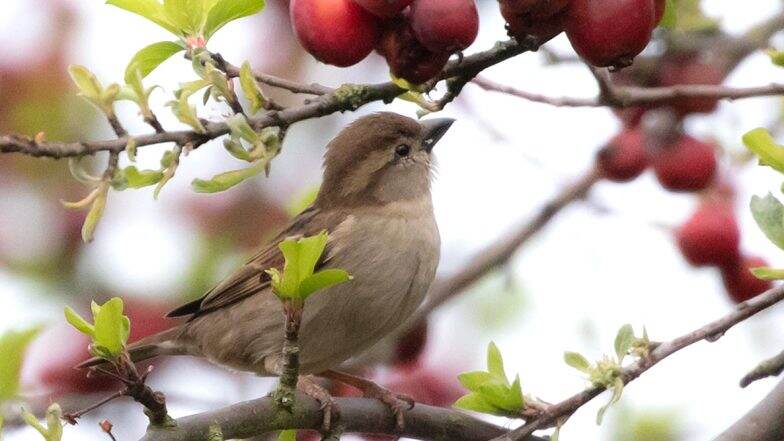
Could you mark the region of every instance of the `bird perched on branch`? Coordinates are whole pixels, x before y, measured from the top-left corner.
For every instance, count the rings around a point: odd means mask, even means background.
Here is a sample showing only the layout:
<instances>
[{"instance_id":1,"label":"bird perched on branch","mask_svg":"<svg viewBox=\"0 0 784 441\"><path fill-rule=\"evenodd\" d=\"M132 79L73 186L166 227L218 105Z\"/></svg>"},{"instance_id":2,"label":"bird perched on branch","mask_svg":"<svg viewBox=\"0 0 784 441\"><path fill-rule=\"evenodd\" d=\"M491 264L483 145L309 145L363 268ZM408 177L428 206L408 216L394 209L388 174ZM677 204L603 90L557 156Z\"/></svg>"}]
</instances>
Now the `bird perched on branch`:
<instances>
[{"instance_id":1,"label":"bird perched on branch","mask_svg":"<svg viewBox=\"0 0 784 441\"><path fill-rule=\"evenodd\" d=\"M345 382L390 405L402 425L402 405L393 394L368 381L332 370L348 359L363 352L401 324L421 303L434 277L439 258L440 239L433 212L430 189L433 165L432 150L454 121L446 118L417 121L394 113L382 112L360 118L341 131L328 145L325 153L323 182L314 204L292 220L289 226L238 269L199 299L171 311L170 317L189 316L187 322L133 344L128 348L132 359L138 361L161 355L189 355L203 357L217 364L263 376L281 375L284 361L282 354L284 318L281 301L272 293L267 268L282 268L284 260L277 244L286 238L309 236L326 229L331 235L319 266L346 269L353 277L353 281L326 289L306 300L299 337L300 353L300 374L315 374ZM314 382L301 382L304 390L328 405L329 396L320 394Z\"/></svg>"}]
</instances>

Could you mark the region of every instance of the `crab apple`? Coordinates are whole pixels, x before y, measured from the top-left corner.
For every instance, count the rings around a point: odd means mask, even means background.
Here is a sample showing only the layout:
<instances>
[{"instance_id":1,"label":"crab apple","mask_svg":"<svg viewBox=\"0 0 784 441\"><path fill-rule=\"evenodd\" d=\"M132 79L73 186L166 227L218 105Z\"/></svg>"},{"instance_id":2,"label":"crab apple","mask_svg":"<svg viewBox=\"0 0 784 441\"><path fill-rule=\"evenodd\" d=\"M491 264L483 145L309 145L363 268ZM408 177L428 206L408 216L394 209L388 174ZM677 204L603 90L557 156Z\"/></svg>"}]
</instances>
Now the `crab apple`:
<instances>
[{"instance_id":1,"label":"crab apple","mask_svg":"<svg viewBox=\"0 0 784 441\"><path fill-rule=\"evenodd\" d=\"M705 61L698 60L693 57L677 57L662 67L660 74L660 85L667 87L682 85L720 85L725 77L725 72L717 66ZM683 115L693 113L711 113L718 107L718 99L706 97L702 98L686 97L673 100L670 106Z\"/></svg>"},{"instance_id":2,"label":"crab apple","mask_svg":"<svg viewBox=\"0 0 784 441\"><path fill-rule=\"evenodd\" d=\"M754 268L769 266L766 260L756 256L745 256L730 263L721 267L721 272L723 283L728 294L735 303L740 303L750 299L772 288L772 282L755 277L750 270Z\"/></svg>"},{"instance_id":3,"label":"crab apple","mask_svg":"<svg viewBox=\"0 0 784 441\"><path fill-rule=\"evenodd\" d=\"M412 0L353 0L358 4L375 16L382 18L392 18L408 7Z\"/></svg>"},{"instance_id":4,"label":"crab apple","mask_svg":"<svg viewBox=\"0 0 784 441\"><path fill-rule=\"evenodd\" d=\"M345 67L353 65L364 59L372 50L381 35L381 27L379 19L351 0L292 0L290 4L291 21L296 35L302 46L319 61L336 66Z\"/></svg>"},{"instance_id":5,"label":"crab apple","mask_svg":"<svg viewBox=\"0 0 784 441\"><path fill-rule=\"evenodd\" d=\"M571 44L578 54L592 65L602 67L610 66L620 68L628 66L632 63L633 58L645 48L650 40L654 24L654 7L653 0L572 0L569 6L565 30Z\"/></svg>"},{"instance_id":6,"label":"crab apple","mask_svg":"<svg viewBox=\"0 0 784 441\"><path fill-rule=\"evenodd\" d=\"M475 39L478 33L479 19L476 5L474 0L414 0L411 4L408 16L413 30L416 37L425 47L434 52L441 53L451 53L466 49Z\"/></svg>"},{"instance_id":7,"label":"crab apple","mask_svg":"<svg viewBox=\"0 0 784 441\"><path fill-rule=\"evenodd\" d=\"M449 54L432 52L421 44L415 37L410 25L404 19L392 21L385 31L376 49L380 54L384 56L391 71L397 77L402 78L414 84L420 84L434 77L442 70L449 58Z\"/></svg>"},{"instance_id":8,"label":"crab apple","mask_svg":"<svg viewBox=\"0 0 784 441\"><path fill-rule=\"evenodd\" d=\"M394 363L397 365L405 365L417 362L420 358L427 341L428 331L428 324L426 320L423 320L398 339L395 348L395 354Z\"/></svg>"},{"instance_id":9,"label":"crab apple","mask_svg":"<svg viewBox=\"0 0 784 441\"><path fill-rule=\"evenodd\" d=\"M566 14L562 13L557 13L547 17L537 18L531 13L520 13L514 7L512 1L502 1L499 3L501 14L507 23L507 30L509 35L517 39L521 39L529 35L534 37L545 38L556 35L564 30Z\"/></svg>"},{"instance_id":10,"label":"crab apple","mask_svg":"<svg viewBox=\"0 0 784 441\"><path fill-rule=\"evenodd\" d=\"M409 396L418 402L433 406L449 406L462 395L461 387L456 379L457 375L449 374L448 369L417 365L412 368L400 368L395 370L388 381L384 382L385 387L394 392Z\"/></svg>"},{"instance_id":11,"label":"crab apple","mask_svg":"<svg viewBox=\"0 0 784 441\"><path fill-rule=\"evenodd\" d=\"M654 0L654 26L658 26L662 19L665 13L667 0Z\"/></svg>"},{"instance_id":12,"label":"crab apple","mask_svg":"<svg viewBox=\"0 0 784 441\"><path fill-rule=\"evenodd\" d=\"M728 265L738 260L739 254L740 233L734 213L730 204L723 202L707 201L702 203L686 222L677 229L676 236L679 249L688 262L696 267L714 265L719 266Z\"/></svg>"},{"instance_id":13,"label":"crab apple","mask_svg":"<svg viewBox=\"0 0 784 441\"><path fill-rule=\"evenodd\" d=\"M89 338L73 329L63 327L63 329L57 329L56 333L44 335L39 342L47 348L45 355L41 358L39 366L34 367L38 381L46 387L51 396L59 396L69 394L86 394L102 392L118 387L119 383L110 377L99 375L87 378L87 371L73 368L78 364L89 358L88 352ZM35 364L39 364L39 360L35 360Z\"/></svg>"},{"instance_id":14,"label":"crab apple","mask_svg":"<svg viewBox=\"0 0 784 441\"><path fill-rule=\"evenodd\" d=\"M698 191L706 188L711 184L716 173L717 163L714 145L700 141L688 135L682 135L676 142L662 147L653 154L652 164L658 180L663 187L672 191Z\"/></svg>"},{"instance_id":15,"label":"crab apple","mask_svg":"<svg viewBox=\"0 0 784 441\"><path fill-rule=\"evenodd\" d=\"M604 147L599 152L596 159L598 167L604 177L615 182L624 182L632 180L639 176L648 167L648 153L646 147L646 137L644 131L638 127L633 129L626 129L617 135Z\"/></svg>"}]
</instances>

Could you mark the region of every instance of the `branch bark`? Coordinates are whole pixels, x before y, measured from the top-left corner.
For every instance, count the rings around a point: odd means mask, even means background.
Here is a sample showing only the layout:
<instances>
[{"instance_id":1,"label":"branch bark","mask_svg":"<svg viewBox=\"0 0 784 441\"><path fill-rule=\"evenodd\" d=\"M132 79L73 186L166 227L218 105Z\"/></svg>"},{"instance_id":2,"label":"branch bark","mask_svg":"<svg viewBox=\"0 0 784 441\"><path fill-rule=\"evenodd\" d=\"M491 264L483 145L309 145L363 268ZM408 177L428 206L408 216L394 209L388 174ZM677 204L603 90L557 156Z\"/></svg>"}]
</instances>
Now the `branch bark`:
<instances>
[{"instance_id":1,"label":"branch bark","mask_svg":"<svg viewBox=\"0 0 784 441\"><path fill-rule=\"evenodd\" d=\"M272 398L268 397L239 403L220 409L177 419L177 427L169 429L150 428L141 441L193 441L206 439L211 427L218 425L225 439L243 439L274 431L293 428L319 430L322 423L322 417L318 402L303 394L298 393L292 413L279 409ZM335 398L340 411L340 419L338 424L343 426L345 432L382 433L427 440L474 441L484 441L504 433L506 429L478 419L458 411L419 404L405 413L406 426L403 433L395 434L395 419L389 407L377 400L364 398ZM528 441L544 441L537 437L528 437Z\"/></svg>"}]
</instances>

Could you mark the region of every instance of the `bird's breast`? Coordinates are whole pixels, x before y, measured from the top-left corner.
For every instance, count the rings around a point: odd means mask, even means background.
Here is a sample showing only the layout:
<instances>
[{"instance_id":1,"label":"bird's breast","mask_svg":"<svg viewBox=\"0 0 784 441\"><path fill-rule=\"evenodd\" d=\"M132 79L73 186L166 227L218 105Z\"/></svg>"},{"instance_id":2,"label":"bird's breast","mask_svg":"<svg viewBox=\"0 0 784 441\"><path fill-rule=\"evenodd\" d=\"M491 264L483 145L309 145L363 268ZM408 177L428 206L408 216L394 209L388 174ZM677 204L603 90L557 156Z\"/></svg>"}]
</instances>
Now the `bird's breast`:
<instances>
[{"instance_id":1,"label":"bird's breast","mask_svg":"<svg viewBox=\"0 0 784 441\"><path fill-rule=\"evenodd\" d=\"M366 349L396 327L416 309L423 299L434 277L439 258L440 241L437 227L428 204L424 211L420 207L400 206L384 211L360 212L349 216L331 232L330 251L326 266L345 269L353 276L351 281L316 294L306 302L301 335L303 365L312 364L316 372L322 363L326 369Z\"/></svg>"}]
</instances>

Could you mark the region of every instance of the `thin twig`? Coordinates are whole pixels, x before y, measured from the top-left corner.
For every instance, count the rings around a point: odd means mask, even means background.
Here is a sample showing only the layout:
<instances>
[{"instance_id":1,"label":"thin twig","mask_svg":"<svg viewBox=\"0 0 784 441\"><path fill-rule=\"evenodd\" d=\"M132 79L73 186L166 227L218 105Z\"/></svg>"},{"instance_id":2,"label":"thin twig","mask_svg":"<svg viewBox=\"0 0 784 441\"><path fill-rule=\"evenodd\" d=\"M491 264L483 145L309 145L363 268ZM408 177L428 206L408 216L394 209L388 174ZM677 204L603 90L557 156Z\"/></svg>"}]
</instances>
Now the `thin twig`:
<instances>
[{"instance_id":1,"label":"thin twig","mask_svg":"<svg viewBox=\"0 0 784 441\"><path fill-rule=\"evenodd\" d=\"M740 386L744 388L754 382L765 378L777 376L784 372L784 350L781 353L760 363L740 380Z\"/></svg>"},{"instance_id":2,"label":"thin twig","mask_svg":"<svg viewBox=\"0 0 784 441\"><path fill-rule=\"evenodd\" d=\"M717 340L725 334L729 329L756 314L784 300L784 285L772 289L746 302L739 304L728 314L714 321L676 339L661 343L650 352L649 356L638 360L622 370L621 377L626 385L634 380L653 366L674 353L693 344L703 340L712 342ZM593 386L565 400L548 408L540 417L530 421L514 431L495 438L492 441L521 441L538 429L546 427L550 425L561 418L572 415L575 411L605 390L603 386Z\"/></svg>"},{"instance_id":3,"label":"thin twig","mask_svg":"<svg viewBox=\"0 0 784 441\"><path fill-rule=\"evenodd\" d=\"M611 101L601 97L586 98L574 97L553 97L529 92L495 82L483 77L477 77L472 82L485 90L502 93L531 101L559 107L610 107L621 108L633 106L663 104L686 98L712 98L722 100L734 100L748 98L784 95L784 84L775 83L765 86L738 88L716 85L685 85L666 87L649 87L613 86L613 92L614 96Z\"/></svg>"}]
</instances>

